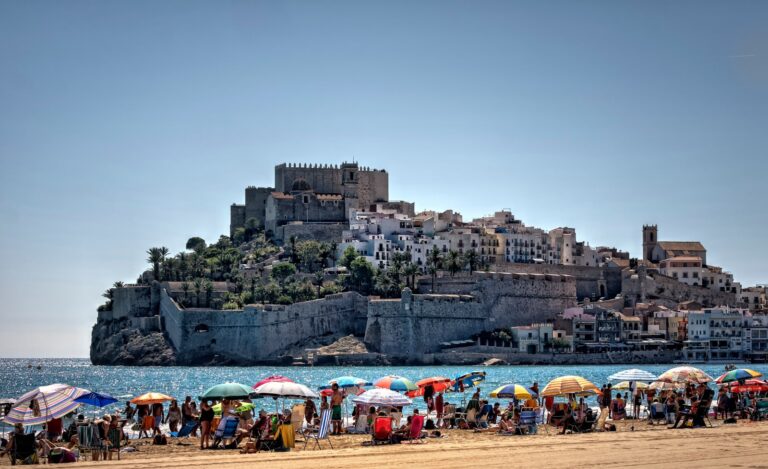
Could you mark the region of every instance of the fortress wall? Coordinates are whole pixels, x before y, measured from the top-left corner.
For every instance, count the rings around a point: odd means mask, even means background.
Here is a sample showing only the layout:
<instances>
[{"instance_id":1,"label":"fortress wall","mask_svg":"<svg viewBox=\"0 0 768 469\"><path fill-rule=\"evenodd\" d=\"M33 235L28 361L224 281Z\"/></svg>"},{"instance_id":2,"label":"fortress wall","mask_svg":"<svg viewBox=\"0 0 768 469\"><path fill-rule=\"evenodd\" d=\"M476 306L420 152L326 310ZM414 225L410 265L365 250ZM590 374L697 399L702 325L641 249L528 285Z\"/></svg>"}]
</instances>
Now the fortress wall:
<instances>
[{"instance_id":1,"label":"fortress wall","mask_svg":"<svg viewBox=\"0 0 768 469\"><path fill-rule=\"evenodd\" d=\"M669 306L675 306L681 302L691 300L697 301L706 307L725 305L732 306L737 306L738 301L734 293L716 291L701 287L686 285L672 278L657 274L646 274L624 275L622 288L627 299L633 304L641 301L644 296L646 300L665 300Z\"/></svg>"},{"instance_id":2,"label":"fortress wall","mask_svg":"<svg viewBox=\"0 0 768 469\"><path fill-rule=\"evenodd\" d=\"M339 223L310 223L306 224L290 224L277 227L274 231L275 238L279 240L286 240L295 235L299 240L312 240L330 242L337 242L341 239L343 230L348 229L348 225Z\"/></svg>"},{"instance_id":3,"label":"fortress wall","mask_svg":"<svg viewBox=\"0 0 768 469\"><path fill-rule=\"evenodd\" d=\"M283 164L275 166L275 190L282 192L290 192L294 181L301 178L308 182L311 187L315 192L322 193L341 193L342 175L341 170L337 167L320 167L316 165L312 165L308 167L306 165L290 166Z\"/></svg>"},{"instance_id":4,"label":"fortress wall","mask_svg":"<svg viewBox=\"0 0 768 469\"><path fill-rule=\"evenodd\" d=\"M613 298L622 292L622 270L614 267L600 267L567 265L533 264L502 263L493 266L494 270L501 272L516 273L529 273L550 274L569 275L575 277L576 281L578 299L589 298L597 298L602 297L599 286L601 279L605 284L605 298Z\"/></svg>"},{"instance_id":5,"label":"fortress wall","mask_svg":"<svg viewBox=\"0 0 768 469\"><path fill-rule=\"evenodd\" d=\"M277 305L248 305L243 310L225 311L198 309L180 310L164 292L161 307L164 328L177 351L178 360L182 363L198 362L217 357L243 363L276 359L288 348L310 338L332 334L348 334L354 331L357 316L364 314L366 310L358 311L362 304L357 293L345 293L329 296L323 299L285 306Z\"/></svg>"},{"instance_id":6,"label":"fortress wall","mask_svg":"<svg viewBox=\"0 0 768 469\"><path fill-rule=\"evenodd\" d=\"M114 288L112 291L113 300L112 307L112 319L120 319L129 317L146 316L151 314L151 287L147 286L126 286L119 288Z\"/></svg>"},{"instance_id":7,"label":"fortress wall","mask_svg":"<svg viewBox=\"0 0 768 469\"><path fill-rule=\"evenodd\" d=\"M380 170L374 171L358 171L358 178L359 183L358 192L358 197L360 201L360 206L366 210L375 202L380 201L389 201L388 186L388 173Z\"/></svg>"}]
</instances>

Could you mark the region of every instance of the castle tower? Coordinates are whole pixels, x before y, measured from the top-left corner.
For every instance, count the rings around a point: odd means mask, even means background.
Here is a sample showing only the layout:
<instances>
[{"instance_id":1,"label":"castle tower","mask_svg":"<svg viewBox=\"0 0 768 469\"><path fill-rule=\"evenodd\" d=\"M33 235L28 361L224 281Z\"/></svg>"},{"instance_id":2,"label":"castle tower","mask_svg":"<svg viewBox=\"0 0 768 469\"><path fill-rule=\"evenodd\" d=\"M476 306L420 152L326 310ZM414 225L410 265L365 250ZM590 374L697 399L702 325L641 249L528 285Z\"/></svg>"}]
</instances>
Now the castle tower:
<instances>
[{"instance_id":1,"label":"castle tower","mask_svg":"<svg viewBox=\"0 0 768 469\"><path fill-rule=\"evenodd\" d=\"M657 225L643 225L643 259L647 261L651 261L652 252L658 241L658 232Z\"/></svg>"}]
</instances>

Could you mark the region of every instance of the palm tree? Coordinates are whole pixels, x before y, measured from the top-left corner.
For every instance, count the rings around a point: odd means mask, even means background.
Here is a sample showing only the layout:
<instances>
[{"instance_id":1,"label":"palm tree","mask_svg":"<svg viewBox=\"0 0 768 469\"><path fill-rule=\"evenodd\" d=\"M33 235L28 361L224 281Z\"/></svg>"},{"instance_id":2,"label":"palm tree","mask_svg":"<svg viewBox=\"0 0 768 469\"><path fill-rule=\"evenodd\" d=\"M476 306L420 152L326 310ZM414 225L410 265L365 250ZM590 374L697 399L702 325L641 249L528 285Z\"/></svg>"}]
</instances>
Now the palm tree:
<instances>
[{"instance_id":1,"label":"palm tree","mask_svg":"<svg viewBox=\"0 0 768 469\"><path fill-rule=\"evenodd\" d=\"M210 280L206 279L204 283L204 287L206 294L206 305L210 308L212 296L214 289L213 283Z\"/></svg>"},{"instance_id":2,"label":"palm tree","mask_svg":"<svg viewBox=\"0 0 768 469\"><path fill-rule=\"evenodd\" d=\"M393 287L393 282L389 275L388 275L382 270L378 270L375 280L375 288L378 293L385 298L389 296Z\"/></svg>"},{"instance_id":3,"label":"palm tree","mask_svg":"<svg viewBox=\"0 0 768 469\"><path fill-rule=\"evenodd\" d=\"M442 256L437 246L433 246L433 249L429 252L427 260L428 271L432 277L432 293L436 292L435 291L435 286L437 274L441 267L442 263Z\"/></svg>"},{"instance_id":4,"label":"palm tree","mask_svg":"<svg viewBox=\"0 0 768 469\"><path fill-rule=\"evenodd\" d=\"M122 288L124 285L125 284L121 281L117 281L113 283L113 288Z\"/></svg>"},{"instance_id":5,"label":"palm tree","mask_svg":"<svg viewBox=\"0 0 768 469\"><path fill-rule=\"evenodd\" d=\"M335 267L337 258L337 252L338 246L336 242L332 242L330 245L330 252L329 257L331 258L332 262L332 267Z\"/></svg>"},{"instance_id":6,"label":"palm tree","mask_svg":"<svg viewBox=\"0 0 768 469\"><path fill-rule=\"evenodd\" d=\"M418 273L419 270L416 264L409 262L404 266L403 270L403 274L406 278L406 282L413 291L415 288L415 277Z\"/></svg>"},{"instance_id":7,"label":"palm tree","mask_svg":"<svg viewBox=\"0 0 768 469\"><path fill-rule=\"evenodd\" d=\"M186 304L188 297L188 293L190 289L190 285L189 282L185 281L180 284L184 295L183 300L183 304Z\"/></svg>"},{"instance_id":8,"label":"palm tree","mask_svg":"<svg viewBox=\"0 0 768 469\"><path fill-rule=\"evenodd\" d=\"M465 262L469 269L469 273L472 274L476 270L479 263L479 257L475 249L470 249L472 250L467 251L465 255Z\"/></svg>"},{"instance_id":9,"label":"palm tree","mask_svg":"<svg viewBox=\"0 0 768 469\"><path fill-rule=\"evenodd\" d=\"M195 292L196 298L196 307L199 307L200 303L200 295L203 289L203 279L199 277L194 279L193 284Z\"/></svg>"},{"instance_id":10,"label":"palm tree","mask_svg":"<svg viewBox=\"0 0 768 469\"><path fill-rule=\"evenodd\" d=\"M446 262L447 268L450 273L452 277L458 272L462 269L462 261L461 257L458 252L454 250L450 250L447 257Z\"/></svg>"},{"instance_id":11,"label":"palm tree","mask_svg":"<svg viewBox=\"0 0 768 469\"><path fill-rule=\"evenodd\" d=\"M147 261L153 265L153 275L155 280L160 280L160 265L163 260L164 256L162 253L161 248L153 247L147 251L148 257Z\"/></svg>"}]
</instances>

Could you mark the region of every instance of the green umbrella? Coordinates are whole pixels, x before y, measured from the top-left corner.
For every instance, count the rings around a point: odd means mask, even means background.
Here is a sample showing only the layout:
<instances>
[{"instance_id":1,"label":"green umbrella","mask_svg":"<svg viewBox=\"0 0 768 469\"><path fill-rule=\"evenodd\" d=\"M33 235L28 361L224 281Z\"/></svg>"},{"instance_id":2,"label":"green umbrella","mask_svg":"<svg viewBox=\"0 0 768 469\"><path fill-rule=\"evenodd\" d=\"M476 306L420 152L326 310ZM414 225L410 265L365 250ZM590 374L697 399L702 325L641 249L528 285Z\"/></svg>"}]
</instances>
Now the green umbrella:
<instances>
[{"instance_id":1,"label":"green umbrella","mask_svg":"<svg viewBox=\"0 0 768 469\"><path fill-rule=\"evenodd\" d=\"M242 405L235 409L237 413L238 412L243 412L250 411L254 409L255 409L255 405L251 403L243 403ZM221 403L212 406L213 411L216 415L220 415L222 412L222 407Z\"/></svg>"},{"instance_id":2,"label":"green umbrella","mask_svg":"<svg viewBox=\"0 0 768 469\"><path fill-rule=\"evenodd\" d=\"M249 387L239 383L223 383L214 386L205 391L205 393L199 398L202 399L218 400L229 399L244 399L249 397L249 395L252 391Z\"/></svg>"}]
</instances>

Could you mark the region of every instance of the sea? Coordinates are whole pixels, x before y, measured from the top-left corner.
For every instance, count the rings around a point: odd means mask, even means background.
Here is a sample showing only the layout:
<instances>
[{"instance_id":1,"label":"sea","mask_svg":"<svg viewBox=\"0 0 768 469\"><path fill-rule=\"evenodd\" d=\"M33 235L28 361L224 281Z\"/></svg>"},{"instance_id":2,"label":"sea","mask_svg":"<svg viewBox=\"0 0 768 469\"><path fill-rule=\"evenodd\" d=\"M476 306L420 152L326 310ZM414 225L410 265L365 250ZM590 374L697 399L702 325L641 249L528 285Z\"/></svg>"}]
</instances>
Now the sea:
<instances>
[{"instance_id":1,"label":"sea","mask_svg":"<svg viewBox=\"0 0 768 469\"><path fill-rule=\"evenodd\" d=\"M84 413L99 414L115 411L123 406L126 400L150 391L160 392L181 400L188 395L197 398L211 386L226 382L237 382L250 386L267 376L282 375L315 389L338 376L354 376L372 382L381 377L394 374L406 377L413 381L432 376L456 377L471 371L481 370L487 373L485 382L480 385L483 396L502 384L514 383L530 386L537 381L541 389L553 378L565 375L580 375L599 386L607 382L611 374L630 368L639 368L657 375L680 364L641 365L631 364L551 366L456 366L320 367L278 367L266 366L244 367L149 367L93 366L88 359L4 359L0 358L0 398L15 398L36 387L56 383L64 383L111 395L119 399L118 403L102 408L84 408ZM715 378L725 372L723 364L695 365ZM737 364L737 366L750 368L768 375L768 364ZM274 408L273 399L255 400L257 407ZM462 395L446 394L446 402L461 403ZM425 408L423 400L414 398L414 406Z\"/></svg>"}]
</instances>

